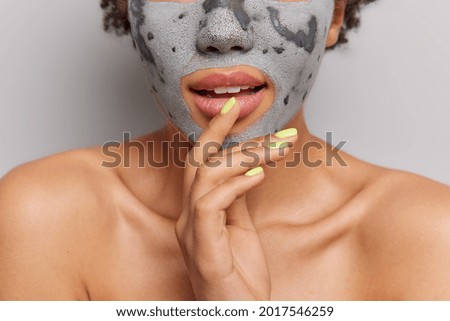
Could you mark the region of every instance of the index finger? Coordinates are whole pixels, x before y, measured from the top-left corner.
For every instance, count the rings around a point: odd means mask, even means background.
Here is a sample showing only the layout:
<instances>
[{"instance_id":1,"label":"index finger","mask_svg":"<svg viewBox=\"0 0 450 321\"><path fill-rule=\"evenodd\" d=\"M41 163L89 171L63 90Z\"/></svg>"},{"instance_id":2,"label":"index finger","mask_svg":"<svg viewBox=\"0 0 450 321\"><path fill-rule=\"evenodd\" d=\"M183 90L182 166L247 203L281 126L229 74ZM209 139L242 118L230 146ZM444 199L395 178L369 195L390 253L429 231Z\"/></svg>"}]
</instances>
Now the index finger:
<instances>
[{"instance_id":1,"label":"index finger","mask_svg":"<svg viewBox=\"0 0 450 321\"><path fill-rule=\"evenodd\" d=\"M195 143L193 148L191 149L186 158L186 166L184 180L184 190L186 194L189 191L192 185L198 167L205 163L209 156L218 152L221 147L223 142L239 116L239 105L234 97L226 102L220 112L213 118Z\"/></svg>"}]
</instances>

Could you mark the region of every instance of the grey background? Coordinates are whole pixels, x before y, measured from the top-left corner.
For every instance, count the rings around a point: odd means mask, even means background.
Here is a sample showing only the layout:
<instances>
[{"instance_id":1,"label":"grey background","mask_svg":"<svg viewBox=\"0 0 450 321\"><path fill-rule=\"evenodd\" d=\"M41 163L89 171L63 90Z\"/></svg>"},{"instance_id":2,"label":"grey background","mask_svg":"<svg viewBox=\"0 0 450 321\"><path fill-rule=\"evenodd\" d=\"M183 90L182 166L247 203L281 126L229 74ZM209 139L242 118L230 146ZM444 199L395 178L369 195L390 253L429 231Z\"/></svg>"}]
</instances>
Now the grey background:
<instances>
[{"instance_id":1,"label":"grey background","mask_svg":"<svg viewBox=\"0 0 450 321\"><path fill-rule=\"evenodd\" d=\"M76 148L99 145L109 140L120 140L125 130L137 136L156 129L164 123L148 94L140 61L128 37L121 38L102 32L99 0L48 0L22 1L0 0L0 135L1 139L0 176L19 164L54 153ZM333 131L335 140L348 140L345 150L364 160L384 166L412 171L450 185L450 128L449 124L450 116L450 2L441 0L380 0L379 4L369 6L363 13L363 26L358 32L350 34L350 45L326 55L314 89L307 103L306 113L308 125L313 133L324 138L326 131Z\"/></svg>"}]
</instances>

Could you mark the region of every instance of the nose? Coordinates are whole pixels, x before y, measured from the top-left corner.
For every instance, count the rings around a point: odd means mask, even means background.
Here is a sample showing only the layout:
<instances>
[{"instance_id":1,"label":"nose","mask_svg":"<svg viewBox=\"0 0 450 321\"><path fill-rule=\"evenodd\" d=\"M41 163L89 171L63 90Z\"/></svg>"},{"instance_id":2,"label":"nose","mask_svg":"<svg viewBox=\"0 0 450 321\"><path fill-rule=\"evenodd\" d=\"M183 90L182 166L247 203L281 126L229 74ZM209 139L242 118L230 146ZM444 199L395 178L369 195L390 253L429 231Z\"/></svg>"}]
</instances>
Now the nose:
<instances>
[{"instance_id":1,"label":"nose","mask_svg":"<svg viewBox=\"0 0 450 321\"><path fill-rule=\"evenodd\" d=\"M226 2L231 4L228 6L217 6L213 8L204 5L205 11L205 18L201 23L196 43L197 49L204 54L224 54L235 51L242 52L247 52L253 48L253 35L248 26L250 19L242 7L242 0L235 1L239 6L234 5L232 0L228 1L218 1L222 4Z\"/></svg>"}]
</instances>

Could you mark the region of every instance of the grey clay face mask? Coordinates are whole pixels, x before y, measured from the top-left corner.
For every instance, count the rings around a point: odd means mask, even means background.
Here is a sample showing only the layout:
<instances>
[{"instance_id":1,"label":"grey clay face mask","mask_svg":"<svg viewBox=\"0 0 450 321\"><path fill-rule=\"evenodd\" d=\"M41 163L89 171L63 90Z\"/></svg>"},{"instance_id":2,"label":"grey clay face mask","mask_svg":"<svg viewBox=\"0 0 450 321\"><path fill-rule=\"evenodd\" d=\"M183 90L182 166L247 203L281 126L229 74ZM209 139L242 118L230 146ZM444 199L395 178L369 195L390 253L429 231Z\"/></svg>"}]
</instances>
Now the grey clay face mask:
<instances>
[{"instance_id":1,"label":"grey clay face mask","mask_svg":"<svg viewBox=\"0 0 450 321\"><path fill-rule=\"evenodd\" d=\"M145 66L148 83L160 106L172 123L187 136L201 134L201 127L192 119L190 110L182 94L180 79L202 69L213 68L224 68L242 65L254 67L267 76L275 87L275 97L273 105L252 124L239 133L228 137L225 143L238 142L281 130L300 109L314 81L325 49L325 45L334 9L334 0L310 0L295 2L282 2L274 0L210 0L192 1L188 3L172 2L156 2L141 0L129 0L129 14L132 27L132 35L137 45Z\"/></svg>"}]
</instances>

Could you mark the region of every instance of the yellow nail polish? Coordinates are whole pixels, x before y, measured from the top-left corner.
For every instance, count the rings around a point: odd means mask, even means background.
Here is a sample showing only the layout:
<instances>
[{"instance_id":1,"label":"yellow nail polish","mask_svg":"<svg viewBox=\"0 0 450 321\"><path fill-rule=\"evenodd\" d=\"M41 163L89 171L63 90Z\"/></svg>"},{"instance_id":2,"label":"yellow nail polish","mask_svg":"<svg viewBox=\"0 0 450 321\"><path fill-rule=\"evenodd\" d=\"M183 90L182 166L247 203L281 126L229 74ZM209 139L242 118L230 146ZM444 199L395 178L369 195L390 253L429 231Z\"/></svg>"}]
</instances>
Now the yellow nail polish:
<instances>
[{"instance_id":1,"label":"yellow nail polish","mask_svg":"<svg viewBox=\"0 0 450 321\"><path fill-rule=\"evenodd\" d=\"M235 106L236 102L236 101L235 97L232 97L226 102L222 108L220 113L222 114L222 115L227 113Z\"/></svg>"},{"instance_id":2,"label":"yellow nail polish","mask_svg":"<svg viewBox=\"0 0 450 321\"><path fill-rule=\"evenodd\" d=\"M289 142L285 142L281 141L279 142L272 142L267 144L266 147L270 149L283 149L289 146Z\"/></svg>"},{"instance_id":3,"label":"yellow nail polish","mask_svg":"<svg viewBox=\"0 0 450 321\"><path fill-rule=\"evenodd\" d=\"M290 137L297 136L297 129L295 128L288 128L290 129L285 129L275 134L275 137L280 138L286 138Z\"/></svg>"},{"instance_id":4,"label":"yellow nail polish","mask_svg":"<svg viewBox=\"0 0 450 321\"><path fill-rule=\"evenodd\" d=\"M254 168L246 172L245 175L246 176L250 177L253 176L263 173L263 168L261 167L258 167Z\"/></svg>"}]
</instances>

